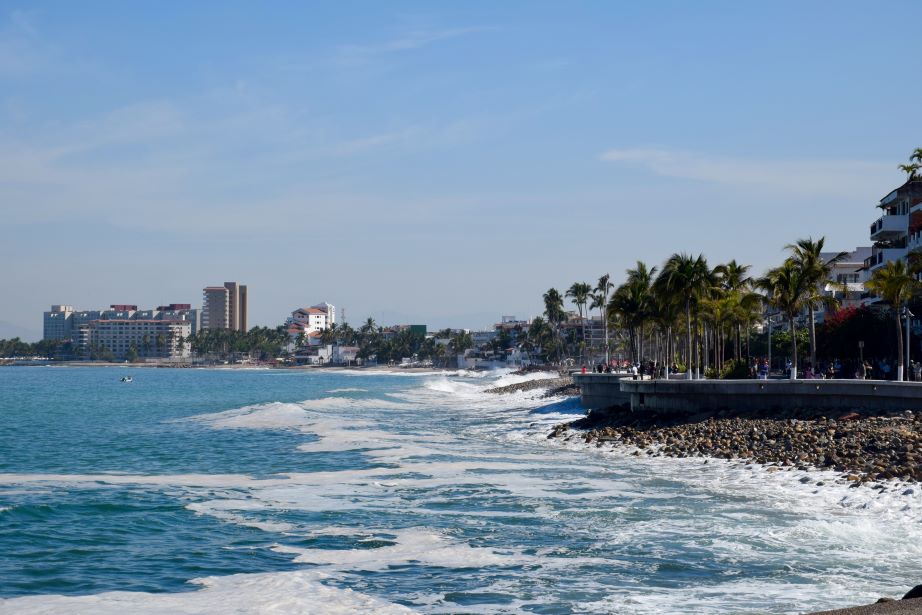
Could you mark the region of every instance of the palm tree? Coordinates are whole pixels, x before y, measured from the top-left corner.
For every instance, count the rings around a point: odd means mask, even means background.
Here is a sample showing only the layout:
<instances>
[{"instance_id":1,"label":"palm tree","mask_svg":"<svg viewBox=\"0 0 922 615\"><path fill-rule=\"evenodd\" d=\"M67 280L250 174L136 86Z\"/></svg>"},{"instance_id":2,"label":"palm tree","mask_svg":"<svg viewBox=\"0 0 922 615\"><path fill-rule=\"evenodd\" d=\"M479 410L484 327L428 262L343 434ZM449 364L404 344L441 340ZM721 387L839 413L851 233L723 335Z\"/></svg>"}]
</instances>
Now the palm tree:
<instances>
[{"instance_id":1,"label":"palm tree","mask_svg":"<svg viewBox=\"0 0 922 615\"><path fill-rule=\"evenodd\" d=\"M666 378L668 379L672 361L675 355L673 339L673 331L682 308L682 302L678 296L670 293L659 292L663 289L657 285L658 280L654 282L651 294L651 315L654 322L658 325L663 340L662 349L662 354Z\"/></svg>"},{"instance_id":2,"label":"palm tree","mask_svg":"<svg viewBox=\"0 0 922 615\"><path fill-rule=\"evenodd\" d=\"M609 332L607 312L609 293L614 286L610 281L610 276L607 272L599 278L597 285L595 289L597 295L593 297L593 304L595 304L597 298L601 300L600 308L602 312L603 323L604 327L605 349L606 365L610 363Z\"/></svg>"},{"instance_id":3,"label":"palm tree","mask_svg":"<svg viewBox=\"0 0 922 615\"><path fill-rule=\"evenodd\" d=\"M811 291L811 281L804 278L802 270L793 259L789 258L779 267L769 270L766 275L757 281L757 287L767 292L767 301L779 309L788 318L792 344L792 367L790 378L796 380L797 370L797 360L796 319L805 306Z\"/></svg>"},{"instance_id":4,"label":"palm tree","mask_svg":"<svg viewBox=\"0 0 922 615\"><path fill-rule=\"evenodd\" d=\"M721 275L722 289L731 297L730 302L734 304L730 317L735 328L734 357L738 362L741 358L741 327L747 316L747 310L744 304L750 304L759 297L754 293L749 292L751 285L751 278L747 276L750 265L740 265L734 259L727 263L717 267Z\"/></svg>"},{"instance_id":5,"label":"palm tree","mask_svg":"<svg viewBox=\"0 0 922 615\"><path fill-rule=\"evenodd\" d=\"M652 289L657 268L655 267L649 268L643 261L637 261L635 269L627 269L627 282L632 285L636 286L636 294L640 301L640 309L638 314L640 331L638 351L638 360L642 361L644 358L645 321L650 317L653 306Z\"/></svg>"},{"instance_id":6,"label":"palm tree","mask_svg":"<svg viewBox=\"0 0 922 615\"><path fill-rule=\"evenodd\" d=\"M866 285L869 290L891 304L895 318L897 337L898 360L897 379L903 381L904 367L904 358L902 330L900 319L902 307L912 296L919 284L914 278L910 270L902 260L887 261L884 266L874 272Z\"/></svg>"},{"instance_id":7,"label":"palm tree","mask_svg":"<svg viewBox=\"0 0 922 615\"><path fill-rule=\"evenodd\" d=\"M696 257L683 253L675 253L666 262L656 282L659 291L671 295L683 297L685 306L686 332L686 371L688 380L693 378L692 359L692 321L691 308L693 303L703 297L709 285L710 272L702 254Z\"/></svg>"},{"instance_id":8,"label":"palm tree","mask_svg":"<svg viewBox=\"0 0 922 615\"><path fill-rule=\"evenodd\" d=\"M620 318L620 322L628 332L631 362L638 362L640 358L637 337L637 327L642 323L645 298L642 287L638 284L625 282L614 291L608 306L610 316Z\"/></svg>"},{"instance_id":9,"label":"palm tree","mask_svg":"<svg viewBox=\"0 0 922 615\"><path fill-rule=\"evenodd\" d=\"M627 270L627 281L616 289L609 304L609 311L614 315L620 316L623 323L628 329L632 357L635 362L641 362L644 358L643 345L645 334L645 323L652 314L653 300L652 285L656 267L650 268L641 261L637 261L636 268Z\"/></svg>"},{"instance_id":10,"label":"palm tree","mask_svg":"<svg viewBox=\"0 0 922 615\"><path fill-rule=\"evenodd\" d=\"M583 310L586 306L592 289L591 285L585 282L575 282L566 292L566 296L572 299L577 308L580 318L582 333L583 345L585 345L586 337L585 321L583 315ZM582 361L582 350L581 352L581 363Z\"/></svg>"},{"instance_id":11,"label":"palm tree","mask_svg":"<svg viewBox=\"0 0 922 615\"><path fill-rule=\"evenodd\" d=\"M545 313L547 320L553 327L558 338L558 344L560 335L559 330L559 326L565 317L565 313L563 307L563 299L559 292L554 288L550 288L543 296L545 307ZM560 358L560 349L558 346L558 361Z\"/></svg>"},{"instance_id":12,"label":"palm tree","mask_svg":"<svg viewBox=\"0 0 922 615\"><path fill-rule=\"evenodd\" d=\"M321 342L325 345L329 345L333 344L336 340L337 336L336 323L332 323L329 327L325 328L321 333Z\"/></svg>"},{"instance_id":13,"label":"palm tree","mask_svg":"<svg viewBox=\"0 0 922 615\"><path fill-rule=\"evenodd\" d=\"M899 170L904 171L907 175L907 181L915 181L920 179L919 169L922 169L922 164L916 163L911 163L909 164L902 164L898 165Z\"/></svg>"},{"instance_id":14,"label":"palm tree","mask_svg":"<svg viewBox=\"0 0 922 615\"><path fill-rule=\"evenodd\" d=\"M835 298L823 294L820 287L828 278L834 264L839 262L848 256L848 252L840 252L831 258L823 259L822 252L826 237L822 237L815 241L809 237L805 239L800 239L794 244L790 244L784 247L791 252L790 258L800 269L805 282L808 286L805 304L809 311L809 323L810 357L811 365L816 366L815 309L821 305L830 308L836 308L839 302Z\"/></svg>"},{"instance_id":15,"label":"palm tree","mask_svg":"<svg viewBox=\"0 0 922 615\"><path fill-rule=\"evenodd\" d=\"M902 164L898 165L899 169L907 174L907 181L916 181L922 179L922 176L919 172L922 167L922 148L916 148L910 156L909 159L909 164Z\"/></svg>"},{"instance_id":16,"label":"palm tree","mask_svg":"<svg viewBox=\"0 0 922 615\"><path fill-rule=\"evenodd\" d=\"M607 302L606 298L602 292L594 289L589 295L590 303L588 307L590 311L594 309L599 309L601 321L605 321L606 317Z\"/></svg>"}]
</instances>

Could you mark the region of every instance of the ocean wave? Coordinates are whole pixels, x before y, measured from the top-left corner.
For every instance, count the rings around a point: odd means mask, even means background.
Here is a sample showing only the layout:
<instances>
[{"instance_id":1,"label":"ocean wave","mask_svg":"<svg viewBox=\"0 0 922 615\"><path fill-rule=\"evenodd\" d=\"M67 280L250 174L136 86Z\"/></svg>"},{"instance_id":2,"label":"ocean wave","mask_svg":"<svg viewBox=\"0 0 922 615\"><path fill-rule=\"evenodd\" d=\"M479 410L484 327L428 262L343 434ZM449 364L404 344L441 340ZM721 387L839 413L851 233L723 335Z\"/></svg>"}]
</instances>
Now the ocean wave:
<instances>
[{"instance_id":1,"label":"ocean wave","mask_svg":"<svg viewBox=\"0 0 922 615\"><path fill-rule=\"evenodd\" d=\"M189 582L201 586L198 591L175 593L111 592L81 596L30 596L0 600L0 612L42 615L63 614L122 615L126 613L137 615L169 613L194 613L200 615L237 613L323 613L331 615L350 615L356 613L374 613L382 615L402 615L415 612L408 608L347 589L342 589L323 583L324 576L313 571L303 571L215 576L194 579Z\"/></svg>"}]
</instances>

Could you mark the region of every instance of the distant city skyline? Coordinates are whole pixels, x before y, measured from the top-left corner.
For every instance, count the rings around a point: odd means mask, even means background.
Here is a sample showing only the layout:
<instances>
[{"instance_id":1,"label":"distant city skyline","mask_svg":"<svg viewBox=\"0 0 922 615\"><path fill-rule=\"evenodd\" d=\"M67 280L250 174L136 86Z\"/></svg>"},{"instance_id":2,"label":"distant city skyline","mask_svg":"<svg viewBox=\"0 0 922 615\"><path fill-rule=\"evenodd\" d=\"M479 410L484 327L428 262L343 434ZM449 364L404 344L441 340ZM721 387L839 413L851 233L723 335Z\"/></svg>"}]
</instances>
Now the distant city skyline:
<instances>
[{"instance_id":1,"label":"distant city skyline","mask_svg":"<svg viewBox=\"0 0 922 615\"><path fill-rule=\"evenodd\" d=\"M230 2L207 6L2 3L0 16L0 337L41 337L41 313L53 304L88 306L128 303L153 306L168 300L200 306L203 286L241 279L249 286L248 326L282 325L293 309L323 300L345 309L347 320L481 328L510 313L524 319L542 312L541 293L609 273L617 283L638 258L658 267L672 252L704 253L713 264L735 258L760 273L783 258L783 246L802 236L825 236L828 249L849 251L868 244L868 224L881 197L903 182L897 167L922 141L922 131L912 119L922 97L922 80L911 78L922 3L661 2L637 4L469 3L451 5L407 2L322 5Z\"/></svg>"}]
</instances>

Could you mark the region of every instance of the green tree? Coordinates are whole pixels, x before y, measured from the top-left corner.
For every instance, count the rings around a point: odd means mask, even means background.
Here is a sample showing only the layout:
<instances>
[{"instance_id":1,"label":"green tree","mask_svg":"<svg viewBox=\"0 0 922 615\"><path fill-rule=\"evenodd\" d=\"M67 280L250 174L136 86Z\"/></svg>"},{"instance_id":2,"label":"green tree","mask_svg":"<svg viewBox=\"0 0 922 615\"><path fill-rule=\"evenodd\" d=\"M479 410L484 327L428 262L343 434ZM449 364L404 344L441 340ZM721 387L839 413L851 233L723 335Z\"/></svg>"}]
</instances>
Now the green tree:
<instances>
[{"instance_id":1,"label":"green tree","mask_svg":"<svg viewBox=\"0 0 922 615\"><path fill-rule=\"evenodd\" d=\"M610 281L610 275L607 273L599 277L592 300L593 307L599 306L602 315L604 330L605 356L606 365L610 362L609 331L608 312L609 294L615 285Z\"/></svg>"},{"instance_id":2,"label":"green tree","mask_svg":"<svg viewBox=\"0 0 922 615\"><path fill-rule=\"evenodd\" d=\"M922 179L919 172L922 167L922 148L916 148L910 156L909 159L909 164L902 164L898 165L899 169L907 174L907 181L915 181Z\"/></svg>"},{"instance_id":3,"label":"green tree","mask_svg":"<svg viewBox=\"0 0 922 615\"><path fill-rule=\"evenodd\" d=\"M559 329L560 323L565 319L565 313L563 307L563 299L558 290L551 288L542 295L545 307L545 316L559 338ZM560 358L560 346L558 343L558 361Z\"/></svg>"},{"instance_id":4,"label":"green tree","mask_svg":"<svg viewBox=\"0 0 922 615\"><path fill-rule=\"evenodd\" d=\"M684 298L684 306L686 326L686 356L687 378L692 379L693 352L692 339L692 305L706 295L710 285L710 273L705 258L700 254L696 257L683 253L674 253L666 262L656 282L658 289L662 292L673 294Z\"/></svg>"},{"instance_id":5,"label":"green tree","mask_svg":"<svg viewBox=\"0 0 922 615\"><path fill-rule=\"evenodd\" d=\"M792 346L792 364L791 379L796 379L798 366L797 351L796 319L805 306L811 293L809 280L805 279L803 272L796 262L789 258L781 266L769 270L766 275L757 281L757 287L765 291L768 303L779 309L788 319Z\"/></svg>"},{"instance_id":6,"label":"green tree","mask_svg":"<svg viewBox=\"0 0 922 615\"><path fill-rule=\"evenodd\" d=\"M888 262L873 273L866 285L868 290L872 292L890 304L894 315L897 337L898 367L898 379L902 380L904 372L904 356L901 317L901 311L905 304L912 296L919 284L903 260L888 261Z\"/></svg>"},{"instance_id":7,"label":"green tree","mask_svg":"<svg viewBox=\"0 0 922 615\"><path fill-rule=\"evenodd\" d=\"M566 292L566 296L571 298L579 313L583 343L585 346L586 334L586 326L584 315L584 311L589 300L590 294L593 290L591 285L585 282L575 282ZM581 362L585 361L581 351Z\"/></svg>"},{"instance_id":8,"label":"green tree","mask_svg":"<svg viewBox=\"0 0 922 615\"><path fill-rule=\"evenodd\" d=\"M829 309L837 308L840 302L833 296L825 295L821 288L828 278L834 264L840 262L849 255L845 252L840 252L831 258L823 258L822 253L826 237L822 237L815 241L809 237L785 246L790 252L790 258L801 271L804 281L807 286L806 291L805 304L809 313L810 360L812 365L816 367L816 345L815 316L816 308L823 306Z\"/></svg>"}]
</instances>

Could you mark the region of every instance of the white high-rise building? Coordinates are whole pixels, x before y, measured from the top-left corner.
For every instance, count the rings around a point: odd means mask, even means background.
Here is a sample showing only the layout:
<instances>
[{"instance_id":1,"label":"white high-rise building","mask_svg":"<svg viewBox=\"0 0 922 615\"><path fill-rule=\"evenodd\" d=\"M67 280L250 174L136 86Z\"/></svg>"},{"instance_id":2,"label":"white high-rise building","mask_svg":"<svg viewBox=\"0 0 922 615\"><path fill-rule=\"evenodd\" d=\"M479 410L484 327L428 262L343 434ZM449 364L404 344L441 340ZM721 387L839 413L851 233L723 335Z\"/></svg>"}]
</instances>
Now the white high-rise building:
<instances>
[{"instance_id":1,"label":"white high-rise building","mask_svg":"<svg viewBox=\"0 0 922 615\"><path fill-rule=\"evenodd\" d=\"M313 309L317 309L321 310L325 312L327 317L327 326L331 326L336 323L336 308L331 304L324 302L311 306Z\"/></svg>"}]
</instances>

